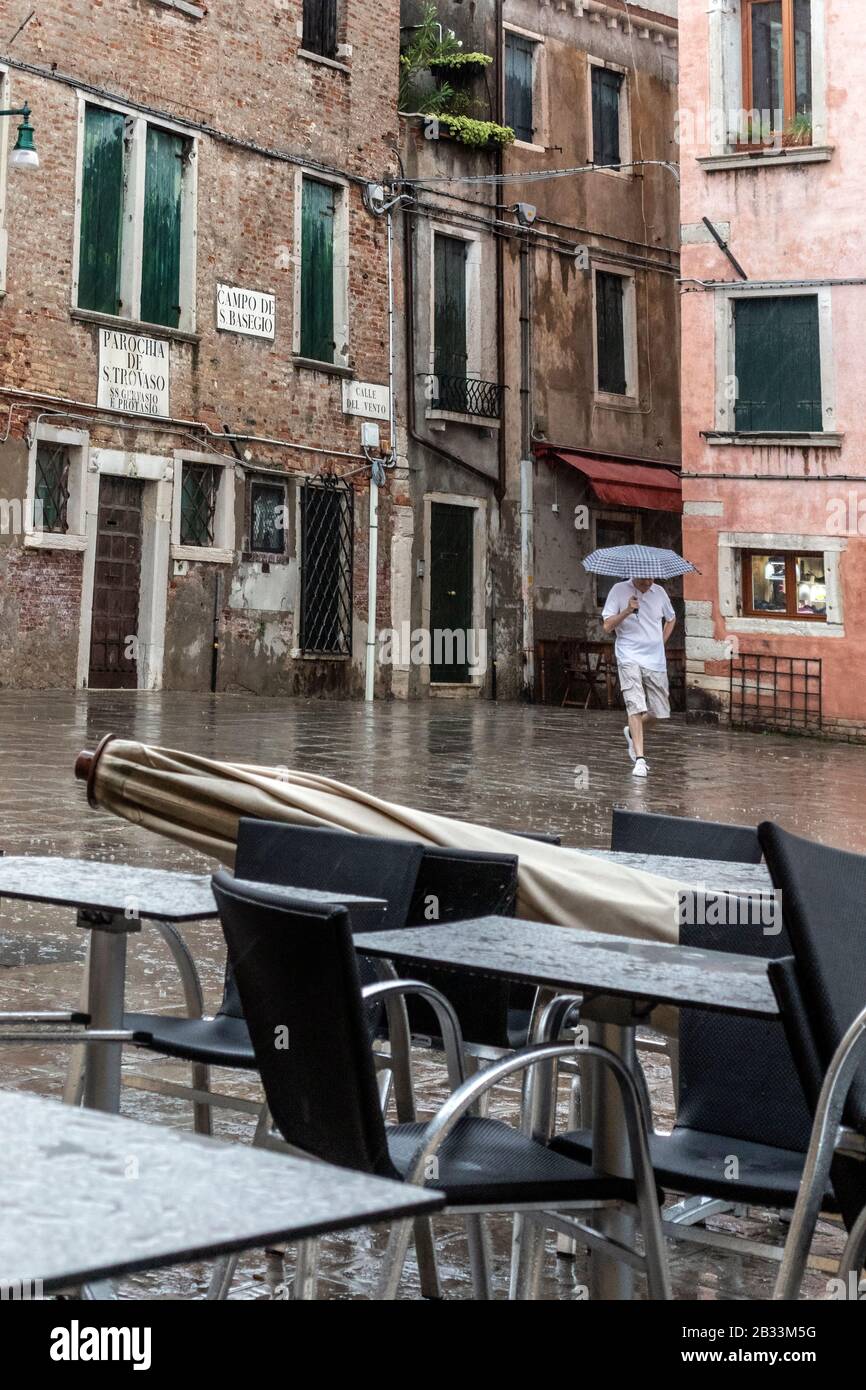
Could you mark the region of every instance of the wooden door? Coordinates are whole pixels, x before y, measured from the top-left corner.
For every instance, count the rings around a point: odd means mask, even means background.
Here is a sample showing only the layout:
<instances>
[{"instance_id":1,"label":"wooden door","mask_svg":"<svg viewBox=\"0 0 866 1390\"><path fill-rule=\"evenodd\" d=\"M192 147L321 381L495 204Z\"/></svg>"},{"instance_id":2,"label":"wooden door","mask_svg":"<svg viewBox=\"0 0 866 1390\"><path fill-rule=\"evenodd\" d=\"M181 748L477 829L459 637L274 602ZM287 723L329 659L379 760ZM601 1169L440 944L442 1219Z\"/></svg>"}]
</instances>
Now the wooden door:
<instances>
[{"instance_id":1,"label":"wooden door","mask_svg":"<svg viewBox=\"0 0 866 1390\"><path fill-rule=\"evenodd\" d=\"M435 683L470 683L468 658L473 606L472 580L473 566L473 528L475 509L468 506L433 503L431 508L430 617L432 651L430 677Z\"/></svg>"},{"instance_id":2,"label":"wooden door","mask_svg":"<svg viewBox=\"0 0 866 1390\"><path fill-rule=\"evenodd\" d=\"M138 684L137 662L142 540L142 484L139 480L103 475L100 480L98 522L92 615L89 675L88 683L91 688L136 689Z\"/></svg>"}]
</instances>

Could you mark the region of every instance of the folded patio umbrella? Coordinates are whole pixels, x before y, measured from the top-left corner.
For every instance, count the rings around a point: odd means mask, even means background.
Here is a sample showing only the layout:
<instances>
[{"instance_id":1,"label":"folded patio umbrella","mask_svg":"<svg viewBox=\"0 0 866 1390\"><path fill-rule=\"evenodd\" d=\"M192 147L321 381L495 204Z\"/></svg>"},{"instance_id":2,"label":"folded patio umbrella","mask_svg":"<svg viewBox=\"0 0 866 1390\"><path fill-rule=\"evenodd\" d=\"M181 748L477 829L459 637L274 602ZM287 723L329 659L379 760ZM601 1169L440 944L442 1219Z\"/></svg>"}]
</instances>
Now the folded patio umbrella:
<instances>
[{"instance_id":1,"label":"folded patio umbrella","mask_svg":"<svg viewBox=\"0 0 866 1390\"><path fill-rule=\"evenodd\" d=\"M86 780L89 801L133 823L169 837L233 867L239 817L254 817L301 825L329 826L357 833L418 841L435 846L511 854L519 857L517 913L521 918L577 927L596 932L671 943L678 942L678 895L687 885L575 851L522 838L506 832L389 802L334 779L306 772L222 762L187 753L108 736L94 753L82 753L76 763L76 775Z\"/></svg>"},{"instance_id":2,"label":"folded patio umbrella","mask_svg":"<svg viewBox=\"0 0 866 1390\"><path fill-rule=\"evenodd\" d=\"M587 571L611 577L634 578L669 579L687 573L698 572L695 566L671 550L634 544L599 549L593 552L581 562Z\"/></svg>"}]
</instances>

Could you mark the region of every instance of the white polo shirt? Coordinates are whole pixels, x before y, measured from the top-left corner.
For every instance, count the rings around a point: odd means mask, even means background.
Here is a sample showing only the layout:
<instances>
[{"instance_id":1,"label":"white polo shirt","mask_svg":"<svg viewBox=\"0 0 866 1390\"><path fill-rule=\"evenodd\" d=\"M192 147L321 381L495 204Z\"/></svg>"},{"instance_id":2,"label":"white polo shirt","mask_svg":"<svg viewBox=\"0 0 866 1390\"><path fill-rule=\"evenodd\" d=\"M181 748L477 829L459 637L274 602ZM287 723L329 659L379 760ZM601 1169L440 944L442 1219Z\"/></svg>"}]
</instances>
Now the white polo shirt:
<instances>
[{"instance_id":1,"label":"white polo shirt","mask_svg":"<svg viewBox=\"0 0 866 1390\"><path fill-rule=\"evenodd\" d=\"M648 671L666 671L666 659L662 626L664 622L672 620L675 615L665 590L655 583L646 593L640 592L630 579L616 584L611 588L603 610L603 620L608 619L623 611L632 597L638 598L638 611L627 618L615 629L615 654L619 664L636 664Z\"/></svg>"}]
</instances>

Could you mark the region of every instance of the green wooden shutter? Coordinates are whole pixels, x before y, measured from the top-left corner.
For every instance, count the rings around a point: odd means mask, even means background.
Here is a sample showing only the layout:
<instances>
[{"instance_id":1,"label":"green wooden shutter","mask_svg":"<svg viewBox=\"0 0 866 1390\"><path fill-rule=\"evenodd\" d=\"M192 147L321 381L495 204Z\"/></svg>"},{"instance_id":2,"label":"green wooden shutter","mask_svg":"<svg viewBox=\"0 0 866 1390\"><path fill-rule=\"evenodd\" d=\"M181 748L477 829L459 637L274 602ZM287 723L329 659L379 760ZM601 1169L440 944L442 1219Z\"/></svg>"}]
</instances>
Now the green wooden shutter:
<instances>
[{"instance_id":1,"label":"green wooden shutter","mask_svg":"<svg viewBox=\"0 0 866 1390\"><path fill-rule=\"evenodd\" d=\"M778 296L736 300L735 305L735 373L737 381L735 424L737 430L747 432L810 432L823 430L823 416L818 309L817 296Z\"/></svg>"},{"instance_id":2,"label":"green wooden shutter","mask_svg":"<svg viewBox=\"0 0 866 1390\"><path fill-rule=\"evenodd\" d=\"M78 285L78 307L115 316L119 313L124 161L124 118L122 114L94 106L86 106L85 121Z\"/></svg>"},{"instance_id":3,"label":"green wooden shutter","mask_svg":"<svg viewBox=\"0 0 866 1390\"><path fill-rule=\"evenodd\" d=\"M617 165L621 159L620 141L620 102L623 77L620 73L593 66L592 75L593 162L600 165Z\"/></svg>"},{"instance_id":4,"label":"green wooden shutter","mask_svg":"<svg viewBox=\"0 0 866 1390\"><path fill-rule=\"evenodd\" d=\"M303 29L302 46L306 51L318 54L332 59L336 57L337 45L337 0L303 0Z\"/></svg>"},{"instance_id":5,"label":"green wooden shutter","mask_svg":"<svg viewBox=\"0 0 866 1390\"><path fill-rule=\"evenodd\" d=\"M334 236L336 205L336 191L334 186L304 177L302 199L301 299L301 355L317 361L333 363L335 353L334 326Z\"/></svg>"},{"instance_id":6,"label":"green wooden shutter","mask_svg":"<svg viewBox=\"0 0 866 1390\"><path fill-rule=\"evenodd\" d=\"M183 137L156 127L148 126L146 143L145 196L140 317L143 321L177 328L180 315L181 201L185 142Z\"/></svg>"},{"instance_id":7,"label":"green wooden shutter","mask_svg":"<svg viewBox=\"0 0 866 1390\"><path fill-rule=\"evenodd\" d=\"M505 54L505 123L513 129L518 140L532 143L534 138L533 111L533 58L534 42L507 31Z\"/></svg>"},{"instance_id":8,"label":"green wooden shutter","mask_svg":"<svg viewBox=\"0 0 866 1390\"><path fill-rule=\"evenodd\" d=\"M462 412L466 411L467 339L466 267L467 244L463 239L436 234L434 242L434 370L438 384L438 398L434 403L438 408Z\"/></svg>"},{"instance_id":9,"label":"green wooden shutter","mask_svg":"<svg viewBox=\"0 0 866 1390\"><path fill-rule=\"evenodd\" d=\"M596 275L596 308L598 389L606 393L625 395L627 389L626 372L623 302L624 296L624 280L622 276L599 271Z\"/></svg>"}]
</instances>

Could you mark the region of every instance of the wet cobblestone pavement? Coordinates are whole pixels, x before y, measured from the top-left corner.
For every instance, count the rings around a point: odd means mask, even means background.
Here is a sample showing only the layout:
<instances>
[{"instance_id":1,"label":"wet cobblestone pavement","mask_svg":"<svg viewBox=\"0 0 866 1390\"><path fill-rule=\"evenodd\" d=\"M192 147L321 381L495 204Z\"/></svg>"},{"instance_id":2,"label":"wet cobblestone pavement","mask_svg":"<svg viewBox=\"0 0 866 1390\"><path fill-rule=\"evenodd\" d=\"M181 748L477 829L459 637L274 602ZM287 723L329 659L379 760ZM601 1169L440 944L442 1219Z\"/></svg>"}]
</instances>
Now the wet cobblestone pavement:
<instances>
[{"instance_id":1,"label":"wet cobblestone pavement","mask_svg":"<svg viewBox=\"0 0 866 1390\"><path fill-rule=\"evenodd\" d=\"M72 778L74 756L108 732L227 759L297 767L338 777L387 798L509 829L559 831L567 845L607 847L613 805L755 824L764 817L842 848L866 851L866 749L805 740L738 734L673 721L652 739L648 751L652 775L642 784L633 780L617 715L484 704L367 705L179 695L2 693L0 697L0 846L6 853L57 854L172 868L212 868L195 853L87 807L82 786ZM78 1000L84 945L69 911L0 903L0 1009L72 1007ZM768 1296L777 1266L769 1260L679 1243L669 1248L676 1297L738 1299ZM365 1297L375 1281L382 1234L366 1231L324 1242L321 1295L340 1299ZM131 952L127 997L130 1008L170 1012L180 1006L179 982L165 948L146 928ZM0 1052L0 1087L60 1095L65 1057L60 1049L3 1046ZM121 1297L169 1298L203 1295L210 1269L187 1266L123 1282ZM438 1222L441 1274L446 1295L469 1297L465 1250L459 1223ZM187 930L212 1008L220 998L224 952L216 923ZM244 1259L231 1296L265 1299L284 1276L278 1260L256 1253ZM577 1299L586 1297L586 1259L555 1260L551 1243L543 1297ZM189 1126L188 1104L126 1089L123 1112L147 1121ZM823 1228L803 1292L823 1298L840 1236L829 1224ZM764 1214L718 1218L713 1226L769 1242L784 1236L784 1226ZM658 1127L672 1122L672 1096L664 1063L646 1061ZM434 1054L418 1054L419 1095L422 1109L442 1095L442 1068ZM497 1293L507 1286L509 1223L503 1217L492 1222ZM129 1052L124 1071L184 1080L185 1069ZM222 1111L215 1125L220 1137L249 1138L250 1122ZM518 1092L506 1087L496 1094L491 1113L514 1119ZM255 1096L256 1091L236 1074L221 1073L214 1086ZM410 1264L400 1296L418 1296L417 1280Z\"/></svg>"}]
</instances>

